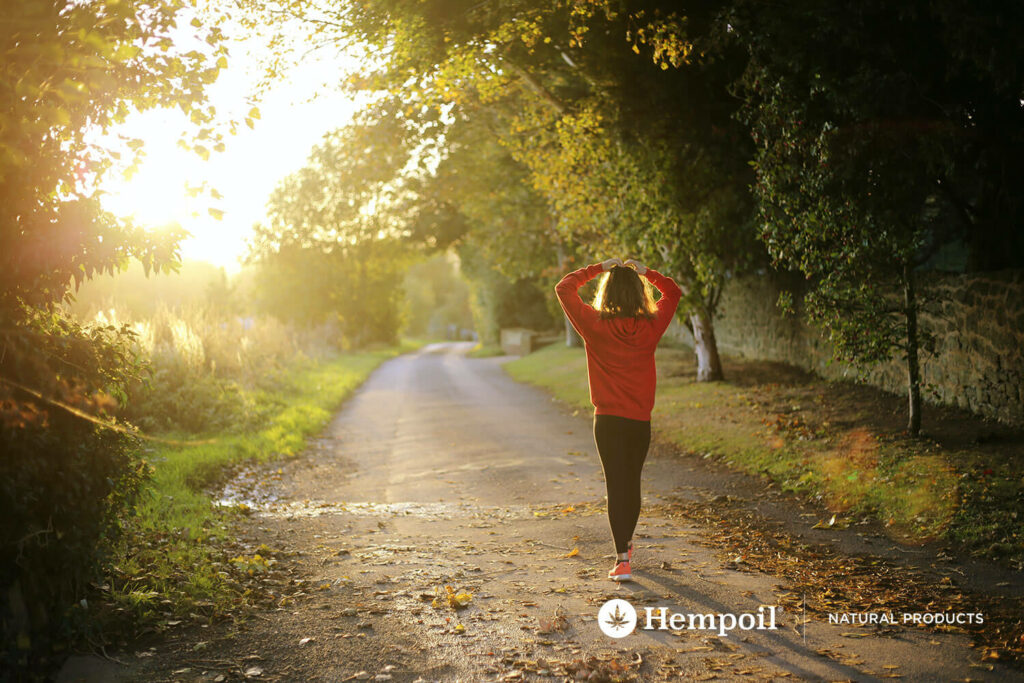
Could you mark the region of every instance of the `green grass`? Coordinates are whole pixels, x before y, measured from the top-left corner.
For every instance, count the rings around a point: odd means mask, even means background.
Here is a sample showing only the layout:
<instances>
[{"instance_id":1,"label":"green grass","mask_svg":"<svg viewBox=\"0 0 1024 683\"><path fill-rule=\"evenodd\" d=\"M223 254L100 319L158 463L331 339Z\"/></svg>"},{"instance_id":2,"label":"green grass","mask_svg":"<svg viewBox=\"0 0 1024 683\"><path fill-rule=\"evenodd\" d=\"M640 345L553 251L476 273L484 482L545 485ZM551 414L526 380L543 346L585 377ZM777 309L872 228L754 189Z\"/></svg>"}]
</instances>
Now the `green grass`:
<instances>
[{"instance_id":1,"label":"green grass","mask_svg":"<svg viewBox=\"0 0 1024 683\"><path fill-rule=\"evenodd\" d=\"M505 351L498 345L483 345L482 343L478 343L469 351L467 355L474 358L484 358L505 355Z\"/></svg>"},{"instance_id":2,"label":"green grass","mask_svg":"<svg viewBox=\"0 0 1024 683\"><path fill-rule=\"evenodd\" d=\"M547 389L557 398L569 404L582 407L590 407L589 392L587 381L586 359L582 349L553 344L545 347L533 353L508 362L503 365L507 373L516 380L542 386Z\"/></svg>"},{"instance_id":3,"label":"green grass","mask_svg":"<svg viewBox=\"0 0 1024 683\"><path fill-rule=\"evenodd\" d=\"M323 429L341 404L384 360L422 345L419 341L404 341L400 346L343 354L323 363L297 366L284 373L275 390L258 392L257 400L274 405L274 413L261 429L239 434L160 434L164 439L201 442L187 446L157 445L147 457L153 468L148 489L137 506L111 572L110 593L113 603L145 622L150 617L167 617L198 611L210 614L222 613L244 601L244 588L238 583L225 556L225 547L232 542L231 517L245 511L216 506L208 492L231 466L297 456L304 449L307 438Z\"/></svg>"},{"instance_id":4,"label":"green grass","mask_svg":"<svg viewBox=\"0 0 1024 683\"><path fill-rule=\"evenodd\" d=\"M740 471L768 477L783 489L817 501L836 514L836 525L843 526L856 518L873 517L883 523L891 536L903 542L918 543L943 538L954 543L968 542L977 555L1024 558L1024 537L1019 516L1024 516L1024 481L1007 466L1005 473L988 458L985 470L977 465L983 454L949 450L934 442L910 439L873 430L858 417L864 406L846 405L842 430L827 423L806 425L798 416L813 413L806 404L790 414L779 409L799 399L806 403L808 393L827 401L827 383L817 381L793 390L774 384L739 386L728 382L700 383L693 380L691 351L658 348L659 384L651 423L656 435L695 455L713 457ZM591 411L584 350L555 345L503 365L512 378L540 386L570 405ZM980 477L986 489L971 483ZM996 501L1002 501L997 510L989 510Z\"/></svg>"}]
</instances>

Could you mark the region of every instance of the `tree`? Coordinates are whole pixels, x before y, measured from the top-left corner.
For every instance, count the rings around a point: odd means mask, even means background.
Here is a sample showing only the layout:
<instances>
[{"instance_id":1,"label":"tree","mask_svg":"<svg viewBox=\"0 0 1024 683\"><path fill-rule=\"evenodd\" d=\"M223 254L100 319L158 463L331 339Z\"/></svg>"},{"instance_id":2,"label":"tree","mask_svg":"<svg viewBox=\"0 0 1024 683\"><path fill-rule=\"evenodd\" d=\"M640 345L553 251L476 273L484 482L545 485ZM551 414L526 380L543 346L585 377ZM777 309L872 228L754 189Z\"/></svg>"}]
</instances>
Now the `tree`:
<instances>
[{"instance_id":1,"label":"tree","mask_svg":"<svg viewBox=\"0 0 1024 683\"><path fill-rule=\"evenodd\" d=\"M184 0L60 1L16 0L5 5L0 31L0 271L0 517L0 621L3 639L0 670L30 667L74 616L69 611L96 575L106 542L118 532L115 515L128 506L145 470L129 437L112 429L99 430L140 370L140 361L130 352L127 328L83 327L65 317L58 306L80 283L96 274L121 268L134 257L147 271L174 269L180 230L150 233L101 209L97 187L120 153L91 144L90 136L124 120L131 111L170 106L181 107L197 126L198 148L220 144L203 91L227 62L219 30L193 24L205 50L183 51L173 42ZM144 141L127 139L126 146L138 155Z\"/></svg>"},{"instance_id":2,"label":"tree","mask_svg":"<svg viewBox=\"0 0 1024 683\"><path fill-rule=\"evenodd\" d=\"M434 223L440 225L446 218L461 226L461 234L452 242L462 264L462 272L473 284L474 319L484 344L497 344L500 327L522 326L547 329L561 310L542 313L548 283L554 271L562 266L559 256L565 249L554 227L547 204L529 184L527 169L515 161L504 146L496 139L492 127L478 117L457 119L445 129L443 155L435 170L418 188L416 202L420 208L417 216L434 215ZM437 230L419 231L424 236ZM440 207L434 198L444 198Z\"/></svg>"},{"instance_id":3,"label":"tree","mask_svg":"<svg viewBox=\"0 0 1024 683\"><path fill-rule=\"evenodd\" d=\"M958 238L971 242L976 262L1008 263L1008 253L1022 253L1019 223L1024 217L1024 205L1010 178L1021 178L1024 142L1024 118L1020 106L1024 55L1008 27L1024 28L1024 12L995 13L991 8L924 2L903 3L898 9L878 1L825 9L813 2L795 4L784 16L753 2L742 2L729 19L735 37L752 55L741 86L748 104L743 113L757 143L756 166L762 237L777 265L801 270L811 281L805 303L810 319L825 326L838 357L857 363L877 362L902 350L907 365L908 431L917 436L921 425L920 355L931 346L928 331L921 329L918 272L938 248ZM987 54L1007 59L990 71ZM975 31L998 20L1000 31Z\"/></svg>"},{"instance_id":4,"label":"tree","mask_svg":"<svg viewBox=\"0 0 1024 683\"><path fill-rule=\"evenodd\" d=\"M402 239L404 228L392 211L405 191L397 180L411 158L402 141L404 133L401 123L394 118L379 118L370 125L358 122L327 135L314 149L306 166L283 180L274 191L268 203L268 224L256 226L248 261L260 265L263 272L257 282L256 295L264 309L281 318L309 325L332 320L340 324L346 344L358 346L371 342L393 342L401 325L402 276L410 255Z\"/></svg>"},{"instance_id":5,"label":"tree","mask_svg":"<svg viewBox=\"0 0 1024 683\"><path fill-rule=\"evenodd\" d=\"M712 59L693 54L686 33L690 26L666 5L630 3L620 9L618 3L537 2L479 3L466 7L442 0L411 4L372 1L327 9L331 26L313 21L317 37L337 31L339 41L359 41L379 48L376 72L348 80L352 86L402 97L407 117L444 115L440 119L487 119L489 128L528 172L530 185L548 207L557 249L567 258L575 245L585 245L591 254L627 251L673 273L686 292L685 305L695 335L701 380L721 377L712 321L724 279L744 269L756 247L751 224L749 141L729 115L739 102L726 91L729 83L743 69L743 54L725 50ZM695 7L692 22L701 25L713 19L713 4ZM309 10L292 6L299 15Z\"/></svg>"},{"instance_id":6,"label":"tree","mask_svg":"<svg viewBox=\"0 0 1024 683\"><path fill-rule=\"evenodd\" d=\"M131 257L142 261L148 271L171 263L180 231L154 235L101 211L97 183L121 153L89 143L89 135L124 120L130 111L169 106L181 107L200 127L196 137L216 140L211 111L202 100L203 90L226 64L223 47L211 48L211 54L195 51L179 54L170 37L184 2L31 2L24 0L7 7L2 38L5 57L2 63L0 126L0 222L3 244L0 274L0 303L7 312L19 308L18 299L33 307L60 301L69 291L69 283L78 283L98 272L111 272ZM203 36L215 47L220 40L219 29L209 29ZM128 148L142 150L143 140L127 140Z\"/></svg>"},{"instance_id":7,"label":"tree","mask_svg":"<svg viewBox=\"0 0 1024 683\"><path fill-rule=\"evenodd\" d=\"M90 135L123 121L130 112L169 106L181 107L197 125L196 138L220 145L211 110L203 99L204 89L227 63L218 28L196 30L211 49L181 53L171 38L185 1L65 2L40 3L22 0L7 8L0 39L4 54L0 92L0 253L0 326L8 352L0 363L0 398L15 400L13 384L32 386L45 394L55 389L56 374L45 366L62 355L61 347L92 343L83 339L65 338L72 328L44 333L53 347L39 349L36 326L40 316L56 316L55 305L72 297L72 289L99 272L113 273L134 258L141 262L146 272L176 268L177 242L185 235L179 228L152 233L101 210L98 182L122 154L90 142ZM94 389L114 378L91 366L79 377ZM126 140L127 147L141 155L144 140Z\"/></svg>"},{"instance_id":8,"label":"tree","mask_svg":"<svg viewBox=\"0 0 1024 683\"><path fill-rule=\"evenodd\" d=\"M493 50L503 58L491 71L504 70L517 80L504 85L519 96L518 110L506 139L516 158L531 170L533 184L550 203L561 234L598 252L627 252L673 274L684 290L682 309L694 338L699 380L719 380L723 376L712 326L724 280L745 270L759 255L751 223L753 206L747 186L752 177L747 161L751 148L742 128L728 117L739 103L726 89L744 66L745 55L726 48L707 58L693 56L688 31L701 32L714 17L699 6L685 19L670 13L664 18L645 23L646 11L634 5L618 11L609 5L589 8L568 4L514 30L508 23L495 34L513 33L503 46ZM623 49L627 39L633 41L633 50ZM493 84L486 92L501 91Z\"/></svg>"}]
</instances>

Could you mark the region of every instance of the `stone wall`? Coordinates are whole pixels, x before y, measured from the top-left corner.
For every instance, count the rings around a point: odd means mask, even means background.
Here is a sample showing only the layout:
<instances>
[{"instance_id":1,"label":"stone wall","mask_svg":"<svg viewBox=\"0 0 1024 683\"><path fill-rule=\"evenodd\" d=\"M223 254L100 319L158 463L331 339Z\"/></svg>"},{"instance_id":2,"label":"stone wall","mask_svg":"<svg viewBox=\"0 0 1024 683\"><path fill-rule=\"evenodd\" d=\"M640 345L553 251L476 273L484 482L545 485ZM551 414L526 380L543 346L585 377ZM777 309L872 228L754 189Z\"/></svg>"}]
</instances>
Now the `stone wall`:
<instances>
[{"instance_id":1,"label":"stone wall","mask_svg":"<svg viewBox=\"0 0 1024 683\"><path fill-rule=\"evenodd\" d=\"M1002 271L980 274L926 273L921 279L920 291L930 300L920 322L936 335L935 354L922 357L922 382L931 389L924 394L926 401L958 406L1008 424L1024 427L1024 271ZM826 378L855 378L863 372L838 362L830 362L831 350L819 331L802 322L802 315L783 317L776 306L779 290L800 286L798 281L786 281L784 277L772 272L731 281L724 291L715 330L721 352L731 355L784 362L815 371ZM863 373L868 383L901 394L906 391L906 365L898 359L876 366ZM684 327L673 324L669 332L688 344L693 344Z\"/></svg>"}]
</instances>

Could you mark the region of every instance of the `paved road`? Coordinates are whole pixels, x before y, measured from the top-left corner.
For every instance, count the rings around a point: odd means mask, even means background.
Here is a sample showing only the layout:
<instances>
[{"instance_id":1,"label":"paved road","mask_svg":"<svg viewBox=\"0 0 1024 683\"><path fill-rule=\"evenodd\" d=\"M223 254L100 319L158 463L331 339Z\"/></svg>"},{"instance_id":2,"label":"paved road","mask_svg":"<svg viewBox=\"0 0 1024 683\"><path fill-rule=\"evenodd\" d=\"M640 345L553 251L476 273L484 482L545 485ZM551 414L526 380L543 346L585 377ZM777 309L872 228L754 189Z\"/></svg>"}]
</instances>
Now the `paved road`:
<instances>
[{"instance_id":1,"label":"paved road","mask_svg":"<svg viewBox=\"0 0 1024 683\"><path fill-rule=\"evenodd\" d=\"M380 680L531 680L548 672L622 668L646 680L869 680L898 674L905 680L1004 680L1010 674L971 667L976 655L963 636L903 630L892 636L849 637L856 628L813 621L800 629L800 613L778 613L777 630L734 631L727 637L701 630L636 630L620 640L604 635L597 625L598 608L611 598L624 598L642 614L645 606L677 612L756 614L759 607L775 605L776 577L729 568L696 541L700 530L669 514L673 497L696 499L717 494L734 479L710 473L694 460L653 449L644 474L644 512L637 530L634 583L617 585L604 578L614 552L604 511L604 484L588 413L573 413L538 389L513 382L500 367L505 358L473 359L464 356L470 344L434 344L384 363L350 399L306 455L285 465L270 492L274 497L252 517L252 539L274 548L301 549L304 570L319 589L307 600L286 604L240 631L211 631L204 635L227 660L249 656L260 662L262 679L339 681L391 676ZM443 585L472 593L472 603L463 610L432 607L430 597ZM146 676L176 678L149 668Z\"/></svg>"}]
</instances>

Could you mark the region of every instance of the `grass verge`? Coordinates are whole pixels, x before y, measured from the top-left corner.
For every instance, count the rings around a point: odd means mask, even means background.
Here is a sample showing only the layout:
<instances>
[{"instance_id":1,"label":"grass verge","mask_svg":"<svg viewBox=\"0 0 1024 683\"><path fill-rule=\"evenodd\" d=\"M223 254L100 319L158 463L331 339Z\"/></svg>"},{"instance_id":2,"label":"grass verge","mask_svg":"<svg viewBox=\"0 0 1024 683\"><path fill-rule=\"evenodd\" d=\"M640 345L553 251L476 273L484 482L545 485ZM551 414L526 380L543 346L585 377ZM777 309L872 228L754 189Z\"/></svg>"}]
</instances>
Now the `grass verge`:
<instances>
[{"instance_id":1,"label":"grass verge","mask_svg":"<svg viewBox=\"0 0 1024 683\"><path fill-rule=\"evenodd\" d=\"M240 552L231 531L232 518L245 513L244 506L233 508L218 507L208 491L231 466L296 456L303 451L307 437L323 429L342 402L385 360L418 347L423 342L405 341L400 346L342 354L324 362L293 366L281 375L274 390L254 392L256 401L269 407L269 418L260 429L242 433L208 434L161 434L168 439L198 441L197 445L179 446L160 445L150 451L147 458L152 468L148 490L125 523L129 527L115 552L107 583L103 588L110 619L135 626L150 627L176 623L181 617L205 622L256 601L258 589L248 580L269 566L270 549L248 554Z\"/></svg>"},{"instance_id":2,"label":"grass verge","mask_svg":"<svg viewBox=\"0 0 1024 683\"><path fill-rule=\"evenodd\" d=\"M692 353L682 349L658 348L659 383L652 423L658 437L694 454L716 458L745 473L767 476L783 489L821 502L833 515L821 521L824 526L842 527L858 519L877 518L892 538L909 545L944 540L959 554L964 551L1020 569L1024 562L1024 479L1020 475L1022 434L959 411L928 407L928 438L909 439L902 430L902 399L867 387L826 381L778 364L726 360L726 382L702 383L694 380ZM511 377L543 387L570 405L590 410L584 350L555 345L504 364Z\"/></svg>"},{"instance_id":3,"label":"grass verge","mask_svg":"<svg viewBox=\"0 0 1024 683\"><path fill-rule=\"evenodd\" d=\"M500 356L505 355L505 351L498 345L483 345L482 343L478 343L466 354L470 357L477 358L483 358Z\"/></svg>"}]
</instances>

